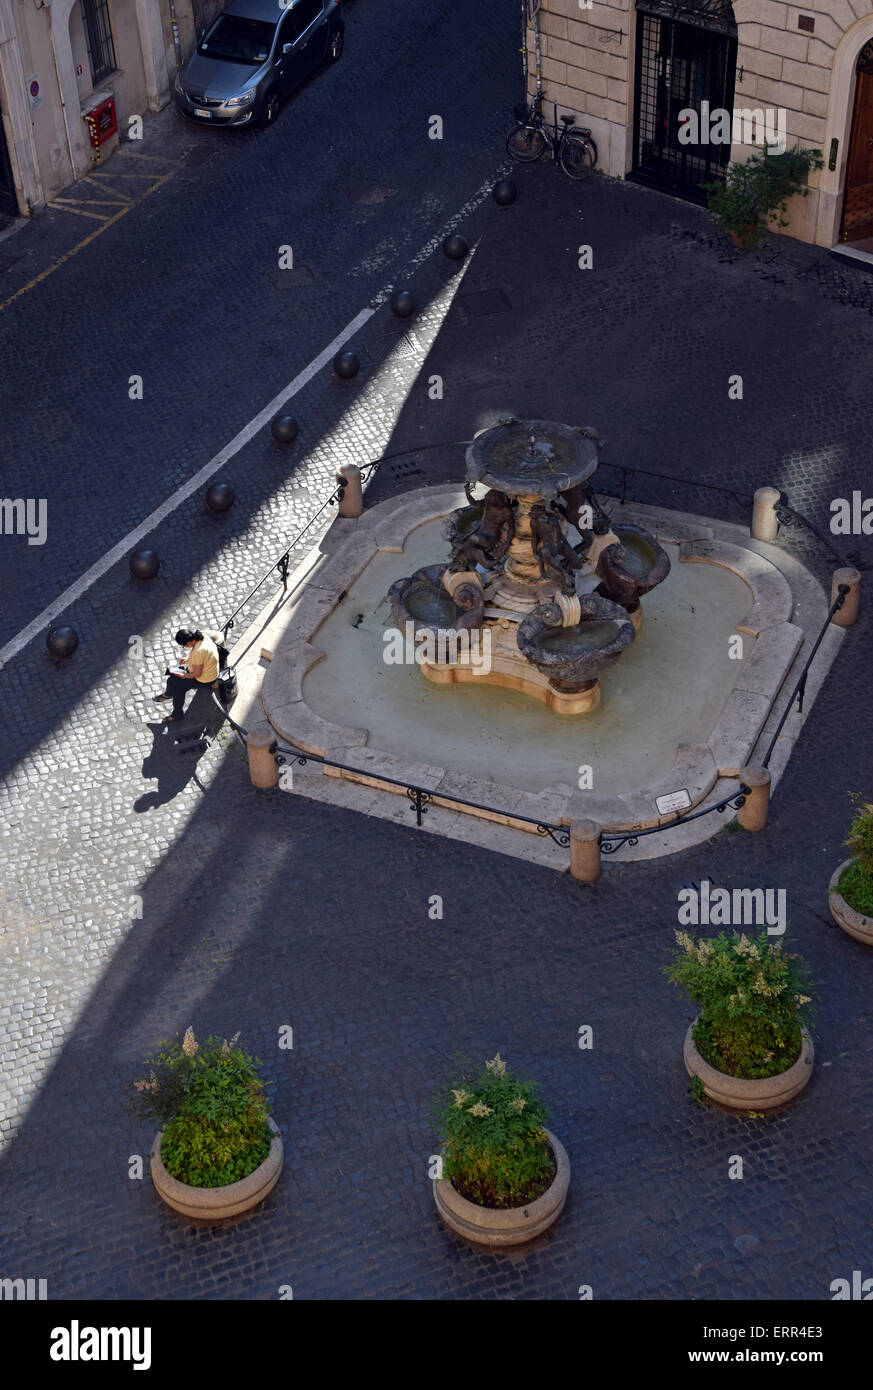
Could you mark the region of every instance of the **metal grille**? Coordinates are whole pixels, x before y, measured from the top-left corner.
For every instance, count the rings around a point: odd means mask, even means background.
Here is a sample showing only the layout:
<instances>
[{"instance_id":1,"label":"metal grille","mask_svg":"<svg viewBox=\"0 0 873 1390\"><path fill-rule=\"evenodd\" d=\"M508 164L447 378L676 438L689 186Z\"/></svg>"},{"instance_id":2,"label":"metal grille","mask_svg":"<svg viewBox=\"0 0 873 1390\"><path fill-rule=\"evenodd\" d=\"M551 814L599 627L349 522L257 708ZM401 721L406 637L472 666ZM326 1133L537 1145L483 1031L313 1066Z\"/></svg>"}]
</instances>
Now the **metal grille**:
<instances>
[{"instance_id":1,"label":"metal grille","mask_svg":"<svg viewBox=\"0 0 873 1390\"><path fill-rule=\"evenodd\" d=\"M638 0L637 9L685 24L723 32L736 38L737 30L731 0Z\"/></svg>"},{"instance_id":2,"label":"metal grille","mask_svg":"<svg viewBox=\"0 0 873 1390\"><path fill-rule=\"evenodd\" d=\"M873 39L862 48L857 61L856 70L858 73L863 72L873 72Z\"/></svg>"},{"instance_id":3,"label":"metal grille","mask_svg":"<svg viewBox=\"0 0 873 1390\"><path fill-rule=\"evenodd\" d=\"M108 0L80 0L92 81L96 85L117 68L108 4Z\"/></svg>"},{"instance_id":4,"label":"metal grille","mask_svg":"<svg viewBox=\"0 0 873 1390\"><path fill-rule=\"evenodd\" d=\"M659 15L639 12L638 19L633 176L692 201L706 202L703 185L722 177L730 157L730 139L723 143L700 142L684 144L680 142L680 111L695 110L700 118L700 134L709 133L708 122L702 118L702 111L733 110L737 41L725 34L675 21Z\"/></svg>"}]
</instances>

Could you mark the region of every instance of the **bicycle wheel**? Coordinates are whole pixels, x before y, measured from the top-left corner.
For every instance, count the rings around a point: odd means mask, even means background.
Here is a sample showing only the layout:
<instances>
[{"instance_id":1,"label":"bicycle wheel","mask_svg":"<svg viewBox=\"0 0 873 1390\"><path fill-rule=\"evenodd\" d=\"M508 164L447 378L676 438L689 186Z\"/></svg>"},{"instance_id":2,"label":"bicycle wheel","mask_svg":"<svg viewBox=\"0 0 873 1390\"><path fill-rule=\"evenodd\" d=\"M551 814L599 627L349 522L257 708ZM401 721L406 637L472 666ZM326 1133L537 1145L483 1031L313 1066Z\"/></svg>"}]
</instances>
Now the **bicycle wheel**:
<instances>
[{"instance_id":1,"label":"bicycle wheel","mask_svg":"<svg viewBox=\"0 0 873 1390\"><path fill-rule=\"evenodd\" d=\"M521 162L532 162L538 160L544 152L546 147L546 141L540 129L519 122L510 129L505 142L507 153L514 159Z\"/></svg>"},{"instance_id":2,"label":"bicycle wheel","mask_svg":"<svg viewBox=\"0 0 873 1390\"><path fill-rule=\"evenodd\" d=\"M570 177L578 180L586 177L596 165L597 152L592 140L578 133L570 133L563 142L560 152L560 163L565 173Z\"/></svg>"}]
</instances>

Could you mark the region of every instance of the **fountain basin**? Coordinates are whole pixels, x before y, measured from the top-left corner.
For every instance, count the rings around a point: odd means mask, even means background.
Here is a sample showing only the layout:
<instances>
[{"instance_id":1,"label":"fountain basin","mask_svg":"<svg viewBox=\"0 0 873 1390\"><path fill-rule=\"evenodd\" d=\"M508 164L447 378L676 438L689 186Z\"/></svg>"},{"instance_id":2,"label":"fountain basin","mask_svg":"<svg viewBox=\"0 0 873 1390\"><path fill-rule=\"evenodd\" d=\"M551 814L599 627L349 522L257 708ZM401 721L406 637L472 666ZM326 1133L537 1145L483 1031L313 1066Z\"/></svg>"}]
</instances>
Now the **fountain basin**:
<instances>
[{"instance_id":1,"label":"fountain basin","mask_svg":"<svg viewBox=\"0 0 873 1390\"><path fill-rule=\"evenodd\" d=\"M554 500L560 493L586 482L597 470L600 441L597 431L588 427L577 427L551 421L510 418L479 434L468 447L466 458L468 483L480 482L509 495Z\"/></svg>"},{"instance_id":2,"label":"fountain basin","mask_svg":"<svg viewBox=\"0 0 873 1390\"><path fill-rule=\"evenodd\" d=\"M555 603L538 604L524 619L519 627L517 637L518 646L525 658L546 678L553 689L566 694L578 693L590 687L634 639L635 629L623 607L597 595L589 595L579 600L581 620L563 627L561 608Z\"/></svg>"},{"instance_id":3,"label":"fountain basin","mask_svg":"<svg viewBox=\"0 0 873 1390\"><path fill-rule=\"evenodd\" d=\"M632 525L617 525L611 528L621 544L611 545L602 551L597 562L596 573L601 581L598 593L630 612L637 610L641 596L648 593L670 574L671 564L667 553L647 531Z\"/></svg>"},{"instance_id":4,"label":"fountain basin","mask_svg":"<svg viewBox=\"0 0 873 1390\"><path fill-rule=\"evenodd\" d=\"M442 584L447 565L430 565L419 568L410 576L401 578L391 585L387 595L393 623L399 629L406 631L406 625L411 623L414 632L458 630L470 631L481 627L484 610L484 596L480 585L474 582L459 583L452 596Z\"/></svg>"}]
</instances>

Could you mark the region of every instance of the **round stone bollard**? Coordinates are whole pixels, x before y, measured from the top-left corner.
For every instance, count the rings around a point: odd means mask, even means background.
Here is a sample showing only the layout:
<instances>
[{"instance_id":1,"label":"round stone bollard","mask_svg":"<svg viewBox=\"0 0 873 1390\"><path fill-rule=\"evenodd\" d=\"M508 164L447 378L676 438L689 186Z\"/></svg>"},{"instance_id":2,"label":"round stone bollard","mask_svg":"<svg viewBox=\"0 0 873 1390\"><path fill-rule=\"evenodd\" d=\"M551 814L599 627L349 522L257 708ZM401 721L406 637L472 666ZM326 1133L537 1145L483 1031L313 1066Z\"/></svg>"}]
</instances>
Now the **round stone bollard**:
<instances>
[{"instance_id":1,"label":"round stone bollard","mask_svg":"<svg viewBox=\"0 0 873 1390\"><path fill-rule=\"evenodd\" d=\"M356 376L360 368L360 359L354 352L347 350L336 354L333 360L333 368L336 375L343 380L351 380Z\"/></svg>"},{"instance_id":2,"label":"round stone bollard","mask_svg":"<svg viewBox=\"0 0 873 1390\"><path fill-rule=\"evenodd\" d=\"M775 508L781 497L780 491L774 487L768 486L755 491L754 496L753 513L751 531L752 538L763 541L772 541L776 539L779 528L779 523Z\"/></svg>"},{"instance_id":3,"label":"round stone bollard","mask_svg":"<svg viewBox=\"0 0 873 1390\"><path fill-rule=\"evenodd\" d=\"M273 749L276 742L275 729L264 719L250 731L246 739L251 784L258 789L269 789L277 786L279 781L279 769Z\"/></svg>"},{"instance_id":4,"label":"round stone bollard","mask_svg":"<svg viewBox=\"0 0 873 1390\"><path fill-rule=\"evenodd\" d=\"M395 291L390 298L390 310L397 317L403 319L411 317L415 310L415 301L411 292L406 289Z\"/></svg>"},{"instance_id":5,"label":"round stone bollard","mask_svg":"<svg viewBox=\"0 0 873 1390\"><path fill-rule=\"evenodd\" d=\"M861 573L856 569L847 567L838 569L833 573L831 596L831 605L837 599L839 586L844 585L848 587L849 592L844 595L844 601L842 607L836 611L832 619L833 624L843 627L853 626L857 619L859 610Z\"/></svg>"},{"instance_id":6,"label":"round stone bollard","mask_svg":"<svg viewBox=\"0 0 873 1390\"><path fill-rule=\"evenodd\" d=\"M227 511L233 504L235 500L235 493L228 483L215 482L207 490L205 499L207 507L213 512L220 513Z\"/></svg>"},{"instance_id":7,"label":"round stone bollard","mask_svg":"<svg viewBox=\"0 0 873 1390\"><path fill-rule=\"evenodd\" d=\"M745 802L740 808L737 815L737 821L745 831L759 831L765 828L768 818L771 781L771 774L769 770L759 765L748 765L740 769L740 780L750 789L745 795Z\"/></svg>"},{"instance_id":8,"label":"round stone bollard","mask_svg":"<svg viewBox=\"0 0 873 1390\"><path fill-rule=\"evenodd\" d=\"M295 418L288 414L279 413L271 421L271 432L274 439L281 443L293 443L297 436L299 431L299 425Z\"/></svg>"},{"instance_id":9,"label":"round stone bollard","mask_svg":"<svg viewBox=\"0 0 873 1390\"><path fill-rule=\"evenodd\" d=\"M364 510L362 490L361 471L356 465L345 465L338 470L335 476L338 484L343 486L343 496L339 499L338 510L339 516L346 518L358 518Z\"/></svg>"},{"instance_id":10,"label":"round stone bollard","mask_svg":"<svg viewBox=\"0 0 873 1390\"><path fill-rule=\"evenodd\" d=\"M443 245L443 250L446 257L451 260L462 261L468 253L468 244L464 238L458 234L451 234L445 238Z\"/></svg>"},{"instance_id":11,"label":"round stone bollard","mask_svg":"<svg viewBox=\"0 0 873 1390\"><path fill-rule=\"evenodd\" d=\"M510 179L501 179L494 186L492 190L492 196L497 205L503 207L509 206L516 200L517 194L517 190L515 185Z\"/></svg>"},{"instance_id":12,"label":"round stone bollard","mask_svg":"<svg viewBox=\"0 0 873 1390\"><path fill-rule=\"evenodd\" d=\"M155 577L159 571L160 563L157 553L150 549L143 549L133 553L129 559L129 568L132 575L139 580L149 580Z\"/></svg>"},{"instance_id":13,"label":"round stone bollard","mask_svg":"<svg viewBox=\"0 0 873 1390\"><path fill-rule=\"evenodd\" d=\"M51 628L47 634L46 645L51 656L58 661L70 657L78 647L79 641L78 633L71 627L65 626Z\"/></svg>"},{"instance_id":14,"label":"round stone bollard","mask_svg":"<svg viewBox=\"0 0 873 1390\"><path fill-rule=\"evenodd\" d=\"M583 820L570 824L570 875L579 882L594 883L601 874L600 825L592 820Z\"/></svg>"}]
</instances>

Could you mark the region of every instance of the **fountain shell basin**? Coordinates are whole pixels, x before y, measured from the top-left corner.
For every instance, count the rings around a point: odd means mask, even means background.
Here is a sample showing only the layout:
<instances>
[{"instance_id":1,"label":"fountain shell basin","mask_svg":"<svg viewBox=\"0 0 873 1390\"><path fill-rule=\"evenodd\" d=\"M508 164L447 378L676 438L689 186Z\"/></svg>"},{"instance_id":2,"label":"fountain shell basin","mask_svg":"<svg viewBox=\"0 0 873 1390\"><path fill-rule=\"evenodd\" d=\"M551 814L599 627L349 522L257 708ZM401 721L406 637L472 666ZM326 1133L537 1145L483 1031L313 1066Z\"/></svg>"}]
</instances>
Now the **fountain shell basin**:
<instances>
[{"instance_id":1,"label":"fountain shell basin","mask_svg":"<svg viewBox=\"0 0 873 1390\"><path fill-rule=\"evenodd\" d=\"M473 580L455 585L453 595L444 587L443 579L448 567L444 564L421 567L410 576L401 578L391 585L387 595L394 626L404 631L407 623L411 623L415 634L421 631L473 630L482 627L484 615L484 594L480 583Z\"/></svg>"},{"instance_id":2,"label":"fountain shell basin","mask_svg":"<svg viewBox=\"0 0 873 1390\"><path fill-rule=\"evenodd\" d=\"M580 691L598 678L602 672L617 661L622 651L634 640L636 633L633 623L623 607L595 593L579 599L581 617L579 622L562 627L562 612L555 602L538 604L523 620L518 629L517 644L524 657L548 680L553 689L565 693Z\"/></svg>"},{"instance_id":3,"label":"fountain shell basin","mask_svg":"<svg viewBox=\"0 0 873 1390\"><path fill-rule=\"evenodd\" d=\"M616 525L611 528L621 543L608 546L601 552L597 562L596 573L601 582L599 591L603 597L622 606L627 611L633 611L638 607L640 598L666 579L670 572L671 562L666 552L647 531L632 525Z\"/></svg>"},{"instance_id":4,"label":"fountain shell basin","mask_svg":"<svg viewBox=\"0 0 873 1390\"><path fill-rule=\"evenodd\" d=\"M466 456L468 483L480 482L514 497L535 497L553 501L560 494L587 481L597 469L602 442L597 431L589 427L570 426L558 422L510 418L480 433L469 445Z\"/></svg>"}]
</instances>

